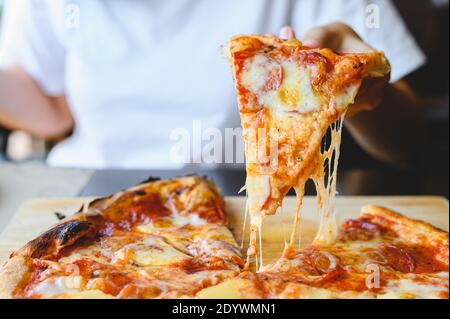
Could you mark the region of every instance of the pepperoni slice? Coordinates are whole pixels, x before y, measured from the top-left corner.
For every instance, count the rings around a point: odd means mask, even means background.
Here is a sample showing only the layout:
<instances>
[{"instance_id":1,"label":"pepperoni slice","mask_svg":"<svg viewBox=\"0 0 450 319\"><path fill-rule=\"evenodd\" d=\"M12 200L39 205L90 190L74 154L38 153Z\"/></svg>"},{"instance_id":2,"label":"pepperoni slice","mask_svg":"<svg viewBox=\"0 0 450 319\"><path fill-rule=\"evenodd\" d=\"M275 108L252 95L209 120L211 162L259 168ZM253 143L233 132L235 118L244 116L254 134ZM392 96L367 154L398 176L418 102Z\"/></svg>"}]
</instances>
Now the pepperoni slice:
<instances>
[{"instance_id":1,"label":"pepperoni slice","mask_svg":"<svg viewBox=\"0 0 450 319\"><path fill-rule=\"evenodd\" d=\"M301 252L294 257L299 263L299 269L303 274L304 278L306 282L327 282L332 280L342 275L342 268L339 263L339 259L332 254L325 251L320 251L312 249Z\"/></svg>"},{"instance_id":2,"label":"pepperoni slice","mask_svg":"<svg viewBox=\"0 0 450 319\"><path fill-rule=\"evenodd\" d=\"M410 273L414 272L415 268L415 262L413 257L407 252L403 249L394 245L387 245L387 244L382 247L382 250L386 258L387 265L398 271L405 273Z\"/></svg>"},{"instance_id":3,"label":"pepperoni slice","mask_svg":"<svg viewBox=\"0 0 450 319\"><path fill-rule=\"evenodd\" d=\"M396 270L407 273L433 273L445 271L448 272L448 264L445 264L436 259L434 249L426 246L411 244L398 244L394 245L383 245L381 253L386 257L387 264Z\"/></svg>"},{"instance_id":4,"label":"pepperoni slice","mask_svg":"<svg viewBox=\"0 0 450 319\"><path fill-rule=\"evenodd\" d=\"M283 79L283 71L281 65L276 61L263 55L256 55L251 58L247 59L241 76L242 83L248 90L255 94L276 90L279 88Z\"/></svg>"},{"instance_id":5,"label":"pepperoni slice","mask_svg":"<svg viewBox=\"0 0 450 319\"><path fill-rule=\"evenodd\" d=\"M282 67L278 64L274 65L272 65L268 72L267 77L267 79L262 90L266 92L271 91L278 90L281 84L283 77L283 72Z\"/></svg>"},{"instance_id":6,"label":"pepperoni slice","mask_svg":"<svg viewBox=\"0 0 450 319\"><path fill-rule=\"evenodd\" d=\"M340 235L340 240L345 241L370 240L378 236L382 233L382 229L376 225L368 222L357 219L357 220L346 220L343 226L343 230Z\"/></svg>"}]
</instances>

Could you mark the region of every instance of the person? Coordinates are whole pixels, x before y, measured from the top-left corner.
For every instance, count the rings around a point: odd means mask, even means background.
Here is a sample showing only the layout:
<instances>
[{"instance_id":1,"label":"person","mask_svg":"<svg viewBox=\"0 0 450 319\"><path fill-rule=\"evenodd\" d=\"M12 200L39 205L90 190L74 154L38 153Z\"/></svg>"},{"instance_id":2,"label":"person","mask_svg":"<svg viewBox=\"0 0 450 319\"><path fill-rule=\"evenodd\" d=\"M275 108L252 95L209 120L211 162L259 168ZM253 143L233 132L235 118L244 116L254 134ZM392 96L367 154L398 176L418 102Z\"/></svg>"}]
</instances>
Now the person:
<instances>
[{"instance_id":1,"label":"person","mask_svg":"<svg viewBox=\"0 0 450 319\"><path fill-rule=\"evenodd\" d=\"M425 57L411 36L393 4L388 0L369 1L361 0L279 0L216 1L202 0L165 1L35 0L7 0L5 5L0 53L0 124L8 128L25 130L37 136L48 139L70 135L51 150L47 160L50 165L101 168L178 168L184 164L170 160L171 132L180 127L192 130L194 120L200 121L203 127L240 127L231 75L226 62L218 48L235 34L280 32L280 37L293 37L295 32L304 44L311 47L327 47L340 52L363 52L374 48L385 52L392 65L390 78L365 81L345 124L359 145L376 158L395 165L407 164L421 138L423 121L419 99L403 79L425 62Z\"/></svg>"}]
</instances>

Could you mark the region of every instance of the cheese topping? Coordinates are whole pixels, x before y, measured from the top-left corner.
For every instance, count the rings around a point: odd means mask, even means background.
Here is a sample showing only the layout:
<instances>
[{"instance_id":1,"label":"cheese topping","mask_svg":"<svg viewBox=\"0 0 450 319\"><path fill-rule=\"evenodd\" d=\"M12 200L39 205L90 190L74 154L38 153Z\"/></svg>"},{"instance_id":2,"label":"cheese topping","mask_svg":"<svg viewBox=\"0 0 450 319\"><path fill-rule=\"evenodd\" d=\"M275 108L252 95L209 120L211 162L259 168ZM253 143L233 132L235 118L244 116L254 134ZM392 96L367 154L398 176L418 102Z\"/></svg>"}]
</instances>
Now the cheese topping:
<instances>
[{"instance_id":1,"label":"cheese topping","mask_svg":"<svg viewBox=\"0 0 450 319\"><path fill-rule=\"evenodd\" d=\"M430 299L443 298L448 291L448 272L444 272L436 274L434 280L431 275L424 276L418 275L410 276L410 278L403 278L399 280L395 280L389 281L385 288L387 292L377 297L381 299L412 299L417 298L424 299L422 298Z\"/></svg>"},{"instance_id":2,"label":"cheese topping","mask_svg":"<svg viewBox=\"0 0 450 319\"><path fill-rule=\"evenodd\" d=\"M256 94L260 104L270 108L272 112L292 112L305 113L319 110L321 105L321 100L313 91L311 83L310 74L315 72L314 67L308 67L302 66L298 63L290 61L283 61L281 64L260 54L256 54L252 59L247 60L243 71L241 77L242 84L250 91Z\"/></svg>"},{"instance_id":3,"label":"cheese topping","mask_svg":"<svg viewBox=\"0 0 450 319\"><path fill-rule=\"evenodd\" d=\"M125 246L114 254L115 262L125 261L126 262L132 262L142 266L155 266L170 265L192 257L185 254L166 243L162 237L153 236L147 238L142 242L130 244Z\"/></svg>"},{"instance_id":4,"label":"cheese topping","mask_svg":"<svg viewBox=\"0 0 450 319\"><path fill-rule=\"evenodd\" d=\"M150 234L159 231L157 230L172 229L180 227L187 225L202 226L207 224L207 221L205 219L201 218L195 213L184 215L174 215L169 218L161 218L157 220L150 222L146 224L141 224L136 227L139 231Z\"/></svg>"}]
</instances>

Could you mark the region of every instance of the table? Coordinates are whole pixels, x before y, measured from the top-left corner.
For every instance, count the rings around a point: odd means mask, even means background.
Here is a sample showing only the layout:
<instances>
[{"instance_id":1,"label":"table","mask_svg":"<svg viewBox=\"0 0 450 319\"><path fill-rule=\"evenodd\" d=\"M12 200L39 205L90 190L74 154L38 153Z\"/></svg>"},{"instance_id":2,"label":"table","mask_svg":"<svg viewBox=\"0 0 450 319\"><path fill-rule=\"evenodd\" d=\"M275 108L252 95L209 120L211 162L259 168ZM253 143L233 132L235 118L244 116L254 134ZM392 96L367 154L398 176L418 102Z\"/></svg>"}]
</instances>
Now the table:
<instances>
[{"instance_id":1,"label":"table","mask_svg":"<svg viewBox=\"0 0 450 319\"><path fill-rule=\"evenodd\" d=\"M14 164L0 161L0 232L4 229L20 206L26 199L34 197L49 197L102 196L121 190L146 179L150 176L166 178L196 173L212 178L221 189L223 195L230 196L236 195L245 182L245 173L243 169L206 169L194 166L190 166L180 170L103 170L60 168L49 167L41 162L32 161ZM337 189L340 195L440 195L448 198L448 163L446 168L441 166L431 167L429 172L417 171L415 173L390 170L342 169L339 172ZM311 184L307 184L306 194L313 194L314 190Z\"/></svg>"}]
</instances>

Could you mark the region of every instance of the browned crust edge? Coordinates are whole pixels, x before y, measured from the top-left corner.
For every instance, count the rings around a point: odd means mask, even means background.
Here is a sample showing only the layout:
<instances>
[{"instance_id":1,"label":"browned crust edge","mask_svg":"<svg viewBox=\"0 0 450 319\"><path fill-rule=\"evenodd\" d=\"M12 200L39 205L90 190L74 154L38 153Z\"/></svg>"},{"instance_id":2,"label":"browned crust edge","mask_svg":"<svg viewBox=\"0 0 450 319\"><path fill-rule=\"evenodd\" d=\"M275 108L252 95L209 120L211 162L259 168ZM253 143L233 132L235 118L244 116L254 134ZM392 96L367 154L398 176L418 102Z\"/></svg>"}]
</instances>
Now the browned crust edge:
<instances>
[{"instance_id":1,"label":"browned crust edge","mask_svg":"<svg viewBox=\"0 0 450 319\"><path fill-rule=\"evenodd\" d=\"M384 207L373 205L367 205L362 207L361 212L361 218L366 218L375 223L394 230L401 238L408 242L429 245L437 248L436 258L448 266L449 262L449 233L446 231L424 221L410 218Z\"/></svg>"},{"instance_id":2,"label":"browned crust edge","mask_svg":"<svg viewBox=\"0 0 450 319\"><path fill-rule=\"evenodd\" d=\"M11 256L19 256L36 258L49 253L53 248L58 247L67 246L72 244L77 240L88 234L92 229L89 220L94 216L101 214L103 210L107 208L126 193L133 192L144 189L150 186L156 186L160 183L166 183L170 181L188 179L190 178L197 179L209 184L217 189L215 185L205 178L197 176L191 176L187 177L180 177L164 180L158 180L140 184L109 196L98 198L93 200L81 210L72 215L65 218L11 254Z\"/></svg>"},{"instance_id":3,"label":"browned crust edge","mask_svg":"<svg viewBox=\"0 0 450 319\"><path fill-rule=\"evenodd\" d=\"M16 288L29 272L29 267L28 269L27 262L28 258L21 256L13 256L4 264L0 271L0 299L9 299L13 298L13 295Z\"/></svg>"},{"instance_id":4,"label":"browned crust edge","mask_svg":"<svg viewBox=\"0 0 450 319\"><path fill-rule=\"evenodd\" d=\"M392 222L396 224L400 227L407 227L428 235L430 235L434 238L439 239L448 239L448 232L433 225L424 221L407 217L399 213L385 207L370 204L363 206L361 210L362 216L375 216L383 218Z\"/></svg>"},{"instance_id":5,"label":"browned crust edge","mask_svg":"<svg viewBox=\"0 0 450 319\"><path fill-rule=\"evenodd\" d=\"M364 52L342 52L336 53L327 48L312 49L308 47L303 46L302 42L295 38L284 40L274 36L268 35L252 34L254 35L238 35L231 38L229 44L229 54L232 55L238 52L247 51L253 51L261 48L262 47L273 47L278 48L285 47L298 48L301 50L310 50L320 52L323 56L328 56L331 54L335 54L343 56L352 56L357 57L362 61L367 62L364 67L363 77L382 77L391 73L391 66L384 53L384 52L375 50ZM231 62L232 58L226 54L227 59Z\"/></svg>"}]
</instances>

